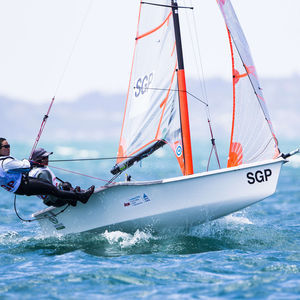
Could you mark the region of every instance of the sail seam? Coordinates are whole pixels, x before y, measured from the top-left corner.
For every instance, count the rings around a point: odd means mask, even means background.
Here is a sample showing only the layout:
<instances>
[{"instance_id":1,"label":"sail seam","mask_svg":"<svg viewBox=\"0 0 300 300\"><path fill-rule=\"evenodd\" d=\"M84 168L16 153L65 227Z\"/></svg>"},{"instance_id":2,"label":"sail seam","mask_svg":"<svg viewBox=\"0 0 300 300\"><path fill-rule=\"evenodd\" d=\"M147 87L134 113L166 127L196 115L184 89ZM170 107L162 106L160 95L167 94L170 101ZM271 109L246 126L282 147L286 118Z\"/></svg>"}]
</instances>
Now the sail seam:
<instances>
[{"instance_id":1,"label":"sail seam","mask_svg":"<svg viewBox=\"0 0 300 300\"><path fill-rule=\"evenodd\" d=\"M170 12L164 21L159 25L155 28L141 35L136 37L136 40L143 38L146 36L147 36L155 32L161 28L169 19L172 14L172 12Z\"/></svg>"}]
</instances>

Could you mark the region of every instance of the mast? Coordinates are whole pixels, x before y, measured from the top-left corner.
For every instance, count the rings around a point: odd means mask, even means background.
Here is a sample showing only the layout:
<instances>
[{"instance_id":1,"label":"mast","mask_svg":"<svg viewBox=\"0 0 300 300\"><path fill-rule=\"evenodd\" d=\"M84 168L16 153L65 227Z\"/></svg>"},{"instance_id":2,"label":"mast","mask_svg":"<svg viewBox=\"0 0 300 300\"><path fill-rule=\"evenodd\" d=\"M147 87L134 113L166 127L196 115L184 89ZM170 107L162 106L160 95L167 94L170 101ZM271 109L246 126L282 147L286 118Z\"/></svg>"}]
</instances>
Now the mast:
<instances>
[{"instance_id":1,"label":"mast","mask_svg":"<svg viewBox=\"0 0 300 300\"><path fill-rule=\"evenodd\" d=\"M191 145L190 130L189 119L187 98L186 89L186 84L184 68L183 55L181 39L179 20L178 11L178 7L177 0L171 0L172 9L174 24L174 28L176 44L178 65L178 72L177 70L179 97L180 113L181 127L183 148L184 162L185 167L184 170L184 175L188 175L193 174L193 169L192 152Z\"/></svg>"}]
</instances>

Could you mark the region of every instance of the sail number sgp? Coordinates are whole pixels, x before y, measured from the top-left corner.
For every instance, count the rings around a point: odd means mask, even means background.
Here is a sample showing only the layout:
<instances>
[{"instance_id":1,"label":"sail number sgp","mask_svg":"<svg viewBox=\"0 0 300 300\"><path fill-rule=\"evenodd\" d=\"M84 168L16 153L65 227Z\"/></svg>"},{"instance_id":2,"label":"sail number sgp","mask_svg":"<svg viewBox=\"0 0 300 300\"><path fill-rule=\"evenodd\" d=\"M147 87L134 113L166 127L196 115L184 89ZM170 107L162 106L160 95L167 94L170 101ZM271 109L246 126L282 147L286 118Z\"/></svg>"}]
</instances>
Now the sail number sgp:
<instances>
[{"instance_id":1,"label":"sail number sgp","mask_svg":"<svg viewBox=\"0 0 300 300\"><path fill-rule=\"evenodd\" d=\"M249 172L247 173L248 183L250 184L254 184L256 182L260 183L268 181L269 177L272 175L272 171L269 169L264 169L263 171L259 170L254 173L253 172Z\"/></svg>"},{"instance_id":2,"label":"sail number sgp","mask_svg":"<svg viewBox=\"0 0 300 300\"><path fill-rule=\"evenodd\" d=\"M153 73L151 72L150 74L146 75L143 77L137 79L135 87L135 97L139 97L139 96L144 94L148 91L150 86L153 79Z\"/></svg>"}]
</instances>

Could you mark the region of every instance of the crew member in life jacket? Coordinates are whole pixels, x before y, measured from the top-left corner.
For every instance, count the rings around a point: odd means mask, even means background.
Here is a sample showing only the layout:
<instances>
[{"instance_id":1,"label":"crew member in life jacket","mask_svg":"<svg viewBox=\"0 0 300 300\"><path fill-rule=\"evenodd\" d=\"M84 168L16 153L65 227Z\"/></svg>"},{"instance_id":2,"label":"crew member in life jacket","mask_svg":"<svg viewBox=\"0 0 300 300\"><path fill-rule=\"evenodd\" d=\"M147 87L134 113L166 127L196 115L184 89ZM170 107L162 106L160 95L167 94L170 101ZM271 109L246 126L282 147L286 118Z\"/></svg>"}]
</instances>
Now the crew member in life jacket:
<instances>
[{"instance_id":1,"label":"crew member in life jacket","mask_svg":"<svg viewBox=\"0 0 300 300\"><path fill-rule=\"evenodd\" d=\"M71 190L76 192L80 192L81 188L77 186L74 189L69 182L65 182L57 178L54 173L50 170L48 166L49 160L49 155L53 154L53 152L48 152L43 148L37 148L32 154L32 161L34 162L32 170L29 172L29 176L41 179L46 181L50 183L56 187L63 190L69 191ZM52 195L38 195L39 198L43 199L44 204L51 206L59 207L66 204L66 200L58 198ZM75 201L73 205L77 205Z\"/></svg>"},{"instance_id":2,"label":"crew member in life jacket","mask_svg":"<svg viewBox=\"0 0 300 300\"><path fill-rule=\"evenodd\" d=\"M88 190L84 191L72 190L68 191L57 188L56 186L42 179L32 177L27 175L34 163L25 159L21 161L10 156L10 146L5 138L0 138L0 186L10 192L20 195L25 195L29 196L34 195L51 195L63 200L72 205L76 205L77 200L83 203L86 203L94 191L95 186L91 186Z\"/></svg>"}]
</instances>

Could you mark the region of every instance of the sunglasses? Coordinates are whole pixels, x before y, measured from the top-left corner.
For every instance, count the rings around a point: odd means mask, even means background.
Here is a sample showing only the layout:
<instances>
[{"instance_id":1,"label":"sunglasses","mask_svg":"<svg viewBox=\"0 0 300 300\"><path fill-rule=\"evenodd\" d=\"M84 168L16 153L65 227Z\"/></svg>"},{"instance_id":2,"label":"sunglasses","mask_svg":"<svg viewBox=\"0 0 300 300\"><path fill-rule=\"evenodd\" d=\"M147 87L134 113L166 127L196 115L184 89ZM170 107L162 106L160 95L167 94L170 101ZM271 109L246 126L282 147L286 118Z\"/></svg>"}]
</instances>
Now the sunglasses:
<instances>
[{"instance_id":1,"label":"sunglasses","mask_svg":"<svg viewBox=\"0 0 300 300\"><path fill-rule=\"evenodd\" d=\"M4 145L0 146L0 148L10 148L10 147L9 143L8 145Z\"/></svg>"}]
</instances>

